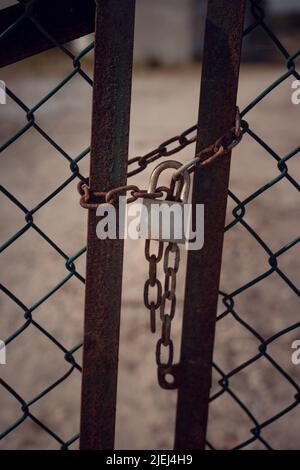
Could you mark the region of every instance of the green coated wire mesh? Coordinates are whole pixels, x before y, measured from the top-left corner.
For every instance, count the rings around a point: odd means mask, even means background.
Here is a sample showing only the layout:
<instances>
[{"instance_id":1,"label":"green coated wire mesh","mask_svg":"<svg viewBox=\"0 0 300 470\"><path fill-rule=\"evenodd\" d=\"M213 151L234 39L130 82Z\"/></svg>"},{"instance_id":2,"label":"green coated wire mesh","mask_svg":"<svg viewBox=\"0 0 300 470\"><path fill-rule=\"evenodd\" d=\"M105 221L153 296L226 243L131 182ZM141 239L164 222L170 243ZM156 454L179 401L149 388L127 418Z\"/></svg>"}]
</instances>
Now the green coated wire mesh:
<instances>
[{"instance_id":1,"label":"green coated wire mesh","mask_svg":"<svg viewBox=\"0 0 300 470\"><path fill-rule=\"evenodd\" d=\"M76 253L68 254L35 223L34 217L39 212L75 180L88 181L81 175L78 163L89 154L89 147L83 149L74 159L36 122L35 116L42 106L46 106L53 97L69 84L71 80L79 76L91 88L93 84L92 80L86 72L82 69L80 61L93 50L93 42L76 56L65 46L57 43L56 39L37 21L29 8L31 2L24 8L24 12L16 22L0 33L0 42L8 36L13 40L15 30L21 22L30 19L32 26L38 29L41 35L46 37L68 60L70 72L34 105L30 107L6 85L6 92L7 98L13 101L23 114L24 125L0 145L2 155L7 148L13 145L16 140L32 129L39 134L60 157L65 160L66 165L69 169L69 176L49 194L37 203L34 207L28 208L13 194L1 184L1 193L12 202L15 208L23 213L25 221L22 227L1 245L1 253L17 241L29 230L33 230L59 255L65 266L66 275L40 298L31 305L27 305L11 290L1 283L1 292L18 306L24 317L23 324L9 335L4 341L7 347L13 347L14 343L27 328L35 328L51 342L60 351L63 358L68 366L68 370L60 377L56 377L55 380L29 400L25 400L11 385L1 378L0 384L20 405L20 416L0 433L0 439L4 439L7 435L11 433L27 419L31 420L54 439L62 449L66 449L80 438L78 434L64 440L33 414L32 408L38 401L43 399L53 390L69 378L71 374L81 371L81 367L73 355L82 347L82 343L76 344L71 348L67 348L49 331L40 324L34 315L37 309L50 299L55 293L74 277L81 283L85 282L84 277L77 271L75 262L86 253L86 248L82 247Z\"/></svg>"},{"instance_id":2,"label":"green coated wire mesh","mask_svg":"<svg viewBox=\"0 0 300 470\"><path fill-rule=\"evenodd\" d=\"M255 118L251 112L255 107L264 106L264 100L272 99L272 93L282 84L290 88L292 80L300 80L295 61L300 54L300 49L289 51L270 28L261 1L251 0L250 4L253 21L244 31L244 37L250 36L253 31L261 30L267 37L271 45L279 54L285 70L241 110L243 133L256 143L255 150L262 150L274 163L278 175L267 180L253 192L243 199L239 198L230 189L229 196L233 203L232 218L225 228L225 239L237 229L249 236L255 241L254 254L263 259L265 268L253 278L239 285L231 292L220 291L220 298L223 306L217 318L217 330L226 319L230 318L241 327L240 334L246 333L256 341L255 351L241 361L238 357L234 368L224 369L217 364L213 365L218 385L210 397L211 407L225 396L239 408L241 423L245 417L248 431L243 439L228 448L241 449L257 445L261 449L272 449L272 442L266 436L266 431L300 404L299 381L282 364L282 358L275 358L269 350L282 338L290 333L299 331L300 324L295 311L293 317L295 321L291 323L286 320L285 325L269 336L263 335L255 325L255 317L250 320L245 318L245 308L239 309L239 299L246 293L251 294L256 287L252 301L259 306L256 296L263 295L266 280L271 279L275 286L277 277L298 303L299 299L299 288L280 264L282 257L289 252L296 256L300 237L288 239L274 250L259 232L253 223L249 221L247 212L253 203L257 204L264 195L280 182L284 182L293 193L293 197L299 197L299 184L288 165L299 156L300 147L293 148L285 155L278 154L272 147L272 142L266 142L265 137L255 130ZM240 376L246 388L245 374L250 374L253 363L258 368L263 367L263 360L272 368L272 380L269 386L275 389L282 378L285 383L286 400L285 405L263 419L254 412L255 401L262 400L263 392L268 403L268 392L261 391L261 397L253 397L251 401L244 400L231 384ZM218 444L214 445L213 433L207 447L212 449L218 448ZM275 322L275 318L270 319L264 318L265 322ZM263 315L258 306L257 314ZM287 227L285 233L288 238L289 231ZM275 288L271 295L276 297ZM285 313L283 309L280 314L284 317ZM243 151L239 147L236 154ZM293 128L294 135L298 132Z\"/></svg>"},{"instance_id":3,"label":"green coated wire mesh","mask_svg":"<svg viewBox=\"0 0 300 470\"><path fill-rule=\"evenodd\" d=\"M241 112L244 135L253 140L269 157L278 172L277 176L267 181L244 199L240 199L230 189L229 197L233 203L232 219L225 228L226 235L237 229L245 231L263 251L266 258L266 269L254 278L240 285L231 292L219 292L225 309L218 315L218 325L230 317L257 340L257 352L230 369L225 369L214 362L214 369L217 379L217 388L211 396L211 406L226 396L232 399L249 421L248 436L232 447L236 449L246 448L257 441L263 448L272 449L272 444L264 435L265 430L300 404L300 391L299 384L269 352L269 347L283 336L300 327L300 322L289 323L268 337L262 336L252 324L243 318L243 313L237 310L237 299L246 291L258 285L263 289L263 281L272 276L276 276L299 299L299 288L280 265L280 259L287 252L295 252L300 238L287 239L283 245L273 250L247 219L247 208L275 186L283 180L298 197L299 185L289 168L289 164L299 156L300 147L293 148L285 155L279 155L272 147L272 142L267 142L262 135L253 130L251 123L251 111L257 106L263 106L264 100L272 97L272 92L282 84L288 84L291 78L299 80L296 63L300 50L288 51L269 26L260 0L250 0L253 21L243 34L250 37L253 31L262 30L268 37L281 56L286 68L284 73L257 95ZM79 439L79 433L64 439L47 424L35 415L33 405L45 399L57 387L64 384L71 375L81 371L81 367L75 356L82 346L81 342L68 348L40 323L34 312L44 304L62 287L72 279L84 284L84 279L76 267L76 262L85 255L87 248L83 247L75 253L66 253L35 221L35 215L76 180L88 181L80 172L79 163L89 155L89 148L84 148L74 157L70 156L38 122L34 115L43 107L47 107L53 98L76 77L79 77L92 88L92 80L82 67L81 62L93 49L93 43L75 56L65 45L57 43L56 39L37 22L32 11L24 7L24 13L16 22L0 33L0 41L9 36L13 41L14 29L26 18L31 20L34 26L64 54L70 65L70 72L33 106L27 106L24 99L7 86L6 90L8 99L12 100L22 113L24 122L20 129L0 144L1 151L5 156L5 151L30 130L38 133L65 163L69 170L69 176L49 194L32 207L27 207L8 187L0 186L1 192L24 217L24 225L1 245L1 252L18 242L27 231L33 231L47 243L59 256L66 269L65 276L31 305L27 305L18 295L5 285L1 285L2 293L12 301L19 309L24 318L23 324L11 333L4 341L8 348L13 348L16 340L29 328L35 328L59 350L68 367L67 371L28 400L21 396L15 388L5 380L0 377L0 386L19 404L20 414L8 427L0 430L0 439L4 439L18 428L26 420L30 420L57 442L62 449L67 449ZM263 420L252 412L251 404L247 403L236 393L231 385L233 379L250 368L255 363L258 368L263 358L285 381L291 401L282 409ZM219 448L212 435L207 443L208 448Z\"/></svg>"}]
</instances>

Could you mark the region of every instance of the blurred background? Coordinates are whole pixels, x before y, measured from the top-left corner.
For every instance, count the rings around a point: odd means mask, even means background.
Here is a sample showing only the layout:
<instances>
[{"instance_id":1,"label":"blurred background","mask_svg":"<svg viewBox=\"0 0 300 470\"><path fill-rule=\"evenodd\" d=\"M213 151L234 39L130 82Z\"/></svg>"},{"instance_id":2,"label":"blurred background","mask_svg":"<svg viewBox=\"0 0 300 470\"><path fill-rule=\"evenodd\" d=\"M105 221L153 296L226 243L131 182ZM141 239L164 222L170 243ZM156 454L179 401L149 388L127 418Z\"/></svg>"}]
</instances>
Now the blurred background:
<instances>
[{"instance_id":1,"label":"blurred background","mask_svg":"<svg viewBox=\"0 0 300 470\"><path fill-rule=\"evenodd\" d=\"M168 138L193 125L197 120L204 28L205 0L137 0L135 49L130 140L130 157L146 153ZM176 392L160 390L156 380L155 345L159 336L150 334L148 312L143 305L143 287L149 269L143 255L143 241L125 241L123 302L121 330L116 449L172 449L175 418ZM66 276L65 261L31 228L2 253L1 283L28 307L35 305L33 318L68 349L82 340L84 287L74 276L41 304L44 295ZM0 183L29 209L34 207L70 176L69 163L35 129L30 128L2 152ZM0 366L1 377L26 401L30 401L66 373L69 368L62 352L32 323L7 346L7 366ZM35 112L35 121L72 158L76 158L90 143L92 89L78 73L44 105ZM238 299L236 309L265 339L299 320L299 298L278 275L274 273L262 282L245 291ZM247 207L247 220L274 252L299 235L299 192L284 178ZM299 107L291 102L293 76L289 77L246 116L251 127L281 157L299 146ZM1 69L0 78L28 107L32 107L60 82L73 68L72 60L61 51L54 49ZM263 358L233 379L233 391L245 402L260 423L291 405L295 393L294 388ZM70 257L86 244L86 213L79 205L79 198L74 181L35 214L34 221ZM286 71L286 62L265 33L259 27L244 41L238 101L241 110ZM81 375L76 369L58 386L29 406L32 414L66 442L79 431ZM238 224L225 237L221 284L222 291L231 292L268 269L268 258L256 241ZM233 152L230 189L242 200L279 174L276 161L246 134L243 141ZM226 393L210 407L208 440L218 449L230 449L249 437L253 422ZM258 341L230 315L218 322L214 359L226 373L257 353ZM295 0L270 0L264 2L267 22L291 54L299 48L300 1ZM60 447L56 440L30 419L26 419L0 442L1 449L54 449ZM273 448L299 449L299 434L300 410L296 407L262 431L263 435ZM8 337L25 323L23 311L6 293L1 293L0 339ZM300 367L291 363L291 341L300 338L300 330L294 329L271 345L271 354L299 384ZM25 112L9 98L6 105L1 105L1 143L5 142L27 123ZM3 242L24 226L24 215L7 197L1 195L1 238ZM22 416L20 404L4 387L0 387L0 433ZM179 356L186 255L183 251L178 286L176 319L172 328L177 360ZM281 269L297 285L299 278L299 243L280 258ZM93 40L92 35L72 42L66 46L76 55ZM300 169L298 154L289 161L289 172L299 183ZM93 76L93 50L81 60L82 70ZM131 180L146 189L151 167ZM193 155L194 148L187 148L175 157L187 162ZM88 175L89 159L89 154L79 162L81 174ZM84 277L85 261L83 254L76 261L76 268ZM230 199L228 207L228 223L234 204ZM256 440L248 449L264 448ZM249 9L246 24L254 22ZM0 8L16 3L1 1ZM74 356L81 362L81 349ZM215 376L213 391L219 387ZM77 440L70 448L78 448Z\"/></svg>"},{"instance_id":2,"label":"blurred background","mask_svg":"<svg viewBox=\"0 0 300 470\"><path fill-rule=\"evenodd\" d=\"M203 47L206 0L152 0L138 0L136 4L135 57L135 63L153 66L165 66L185 64L195 60L201 60ZM268 16L268 25L276 28L276 32L280 32L285 41L285 47L297 47L299 36L300 3L296 0L263 0L260 4ZM259 29L248 38L245 38L243 49L243 59L257 61L276 60L277 54L264 33ZM249 2L246 15L246 23L253 23L253 18ZM83 38L77 43L80 47L87 44L88 38Z\"/></svg>"}]
</instances>

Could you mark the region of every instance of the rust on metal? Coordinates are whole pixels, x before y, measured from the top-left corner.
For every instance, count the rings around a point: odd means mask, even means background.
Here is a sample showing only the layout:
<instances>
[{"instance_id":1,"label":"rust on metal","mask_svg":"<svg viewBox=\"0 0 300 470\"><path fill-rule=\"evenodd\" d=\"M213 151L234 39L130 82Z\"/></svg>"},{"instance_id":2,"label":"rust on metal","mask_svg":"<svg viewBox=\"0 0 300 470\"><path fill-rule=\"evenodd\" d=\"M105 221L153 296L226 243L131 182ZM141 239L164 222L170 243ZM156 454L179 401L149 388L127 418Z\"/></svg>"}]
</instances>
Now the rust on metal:
<instances>
[{"instance_id":1,"label":"rust on metal","mask_svg":"<svg viewBox=\"0 0 300 470\"><path fill-rule=\"evenodd\" d=\"M84 336L81 424L80 449L114 449L115 418L116 404L118 356L122 277L123 251L123 240L99 240L96 236L96 212L90 208L88 216L88 234ZM95 53L90 177L89 185L92 192L106 192L112 188L125 185L127 169L131 89L135 0L96 0Z\"/></svg>"},{"instance_id":2,"label":"rust on metal","mask_svg":"<svg viewBox=\"0 0 300 470\"><path fill-rule=\"evenodd\" d=\"M88 209L96 209L99 205L100 204L105 202L106 195L107 193L99 191L96 191L91 194L91 193L90 189L88 185L82 181L80 181L77 186L77 189L81 197L80 198L80 204L83 208Z\"/></svg>"},{"instance_id":3,"label":"rust on metal","mask_svg":"<svg viewBox=\"0 0 300 470\"><path fill-rule=\"evenodd\" d=\"M240 108L236 107L236 119L235 126L232 127L212 144L200 150L193 159L189 162L184 164L174 172L173 177L176 181L185 171L194 172L196 167L205 166L211 163L215 160L222 156L228 156L231 150L241 142L243 135L241 124L241 119L239 109Z\"/></svg>"},{"instance_id":4,"label":"rust on metal","mask_svg":"<svg viewBox=\"0 0 300 470\"><path fill-rule=\"evenodd\" d=\"M205 166L210 164L215 160L229 155L231 150L241 141L243 134L241 126L241 120L238 107L236 107L236 119L235 126L232 127L214 142L201 150L196 155L191 161L182 165L178 162L175 162L177 168L173 175L170 188L163 186L155 188L151 191L138 188L136 185L125 185L111 189L107 192L99 191L91 191L90 187L84 181L80 181L77 186L78 191L81 196L80 201L80 205L86 209L96 209L102 202L113 203L117 200L117 196L130 191L131 197L127 199L127 203L131 203L140 198L154 199L162 197L165 191L168 200L179 199L180 199L180 189L183 183L183 179L178 187L175 199L173 195L176 182L180 181L184 177L188 177L188 173L194 172L196 167ZM130 159L128 164L138 162L144 170L148 164L163 156L170 155L180 151L187 145L191 144L196 138L187 139L186 136L195 126L179 135L169 139L159 146L158 149L164 149L164 155L156 154L156 149L147 154L143 157L137 157ZM176 152L167 149L167 145L175 141L179 141L180 145L176 146ZM160 164L161 170L165 167L169 167L171 160ZM132 174L137 174L134 169ZM130 171L127 176L131 176ZM150 155L150 158L144 159ZM157 171L156 167L153 171Z\"/></svg>"},{"instance_id":5,"label":"rust on metal","mask_svg":"<svg viewBox=\"0 0 300 470\"><path fill-rule=\"evenodd\" d=\"M230 165L230 152L227 158L214 159L210 164L195 169L192 202L205 205L205 229L204 247L199 251L189 251L188 257L180 365L180 379L178 383L178 399L176 425L175 448L184 450L203 449L205 445L208 411L208 405L211 382L213 348L220 273ZM205 37L196 152L198 153L234 125L236 108L236 100L239 70L242 34L246 0L208 0Z\"/></svg>"},{"instance_id":6,"label":"rust on metal","mask_svg":"<svg viewBox=\"0 0 300 470\"><path fill-rule=\"evenodd\" d=\"M170 240L165 249L163 240L157 240L157 254L151 254L149 246L156 242L147 239L145 243L145 257L149 264L149 275L144 286L144 305L150 312L150 329L152 333L156 333L156 314L158 310L161 322L161 334L156 346L156 357L158 381L160 386L167 389L174 388L174 384L168 382L167 377L173 377L168 372L174 367L173 363L174 355L174 346L171 337L171 327L176 311L176 276L179 269L180 261L180 249L177 243ZM187 201L190 182L188 173L182 175L182 178L177 183L172 177L170 183L170 187L162 187L167 193L168 202L179 201ZM162 163L155 167L150 177L148 188L149 194L154 194L157 189L158 178L163 170L172 168L172 169L180 167L180 162L170 160ZM157 264L162 261L164 274L164 290L162 287L162 283L157 276ZM150 286L155 292L155 297L150 291Z\"/></svg>"}]
</instances>

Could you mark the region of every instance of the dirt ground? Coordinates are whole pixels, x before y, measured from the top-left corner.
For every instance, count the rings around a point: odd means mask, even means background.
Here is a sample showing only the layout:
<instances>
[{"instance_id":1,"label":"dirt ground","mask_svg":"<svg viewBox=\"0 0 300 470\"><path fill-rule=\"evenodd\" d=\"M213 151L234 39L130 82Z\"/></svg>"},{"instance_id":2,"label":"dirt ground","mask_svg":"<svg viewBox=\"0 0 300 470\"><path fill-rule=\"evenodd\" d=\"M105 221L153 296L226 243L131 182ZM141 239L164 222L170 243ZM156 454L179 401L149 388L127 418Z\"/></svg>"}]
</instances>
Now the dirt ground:
<instances>
[{"instance_id":1,"label":"dirt ground","mask_svg":"<svg viewBox=\"0 0 300 470\"><path fill-rule=\"evenodd\" d=\"M147 276L147 265L143 260L143 241L127 241L125 245L124 278L116 435L116 449L172 449L176 398L175 392L161 390L156 384L155 347L157 336L149 333L148 314L143 305L143 284ZM200 65L174 69L137 69L134 74L130 145L130 156L142 154L196 122L199 90ZM1 164L1 183L30 210L70 176L69 163L34 130L30 129L3 152ZM32 306L66 275L65 261L31 228L2 253L1 282L27 306ZM34 326L30 326L7 346L7 366L0 365L2 378L26 400L30 400L64 374L69 368L60 350ZM81 77L76 76L34 114L36 121L73 159L88 145L90 134L91 90ZM277 274L273 274L238 296L235 308L238 314L266 339L279 330L299 321L299 298ZM246 218L274 252L299 235L299 196L295 188L284 178L247 207ZM249 408L260 424L294 402L295 388L276 371L264 357L230 381L231 388ZM289 79L246 116L252 128L281 156L299 146L299 108L291 103L291 81ZM34 215L34 223L44 231L71 257L86 243L86 212L79 207L75 181ZM73 278L33 312L33 318L69 349L82 340L84 288L78 279ZM72 69L70 61L52 51L3 70L0 78L30 107L36 103ZM225 236L221 286L223 291L230 292L269 269L268 258L260 245L239 225ZM30 406L30 412L65 441L79 431L80 373L74 371L70 377L45 396ZM230 187L239 198L244 198L279 174L275 161L247 135L233 155ZM232 448L250 437L253 423L226 392L211 407L209 421L209 440L217 449ZM218 322L214 359L226 373L257 353L259 342L230 315ZM31 420L27 419L1 441L1 449L56 449L59 444ZM241 109L285 70L279 66L243 65L239 89L239 104ZM261 435L275 448L299 449L300 406L264 429ZM268 352L299 383L300 367L291 363L291 342L300 337L299 328L283 336L270 345ZM6 338L24 323L23 311L7 295L1 294L0 338ZM23 213L3 195L1 201L1 241L6 240L25 224ZM2 115L1 142L5 141L26 123L26 115L9 99L0 109ZM23 415L18 401L0 386L0 432ZM278 258L279 267L296 285L299 280L299 244ZM185 253L183 253L178 285L178 307L172 332L178 359L185 269ZM298 154L288 164L290 174L299 182L300 170ZM143 187L148 185L149 169L132 180ZM82 174L88 174L88 157L79 163ZM78 271L84 275L85 265L83 255L76 263ZM192 156L193 148L182 152L178 157L184 161ZM247 448L264 448L257 440ZM84 65L91 74L91 63L87 60ZM231 201L228 208L228 221L233 205ZM80 361L80 352L75 356Z\"/></svg>"}]
</instances>

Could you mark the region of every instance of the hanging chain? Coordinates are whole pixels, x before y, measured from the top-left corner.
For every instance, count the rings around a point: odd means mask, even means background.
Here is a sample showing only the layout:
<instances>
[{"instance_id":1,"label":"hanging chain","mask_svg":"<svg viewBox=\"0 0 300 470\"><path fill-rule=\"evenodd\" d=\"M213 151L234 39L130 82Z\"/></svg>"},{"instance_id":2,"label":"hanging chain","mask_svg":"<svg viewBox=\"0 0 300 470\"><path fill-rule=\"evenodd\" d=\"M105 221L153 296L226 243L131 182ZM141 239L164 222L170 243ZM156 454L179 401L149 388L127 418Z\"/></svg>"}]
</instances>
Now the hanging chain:
<instances>
[{"instance_id":1,"label":"hanging chain","mask_svg":"<svg viewBox=\"0 0 300 470\"><path fill-rule=\"evenodd\" d=\"M146 240L145 245L145 257L149 264L149 277L146 281L144 287L144 304L146 308L150 311L150 328L152 333L156 333L156 311L160 308L162 301L162 285L160 281L157 277L157 264L162 260L164 244L160 240L158 247L158 255L150 254L150 240ZM156 295L155 300L149 299L150 293L150 288L156 288Z\"/></svg>"},{"instance_id":2,"label":"hanging chain","mask_svg":"<svg viewBox=\"0 0 300 470\"><path fill-rule=\"evenodd\" d=\"M144 302L145 306L150 312L150 329L152 333L156 333L156 316L158 309L161 322L161 335L156 345L156 361L158 369L158 377L160 385L165 388L172 388L171 384L167 383L166 378L166 372L170 373L173 365L174 353L174 346L171 337L171 325L176 313L176 278L180 263L180 249L178 244L174 242L169 242L164 251L164 242L158 240L158 250L157 254L151 254L150 249L151 240L145 240L145 257L149 264L149 277L146 281L144 287ZM180 184L176 186L176 182L172 178L170 187L167 192L167 200L180 201ZM164 289L162 293L162 284L157 277L157 267L163 258L164 285ZM156 295L154 299L149 299L149 287L156 288Z\"/></svg>"},{"instance_id":3,"label":"hanging chain","mask_svg":"<svg viewBox=\"0 0 300 470\"><path fill-rule=\"evenodd\" d=\"M171 335L171 327L176 311L176 277L179 269L180 259L180 250L178 244L170 241L164 251L164 241L158 241L158 251L154 253L150 251L151 240L145 240L145 257L149 264L149 274L144 286L144 305L150 313L150 329L152 333L156 333L156 317L159 310L161 325L161 335L156 344L156 360L158 371L158 381L162 388L176 388L178 377L178 366L173 364L174 354L174 347ZM169 188L164 186L158 187L152 192L142 189L135 185L129 185L113 188L107 192L101 192L91 191L87 181L80 181L78 185L81 206L88 209L96 209L101 203L117 204L119 195L131 194L126 203L135 202L138 198L161 199L166 192L166 200L180 201L178 179L182 181L184 173L195 171L196 167L208 165L213 161L229 154L233 147L241 141L243 134L238 107L237 109L235 125L211 145L202 150L189 162L180 166L173 174ZM181 134L171 138L162 143L155 149L143 156L131 158L128 162L128 167L136 163L138 167L128 172L127 177L135 175L146 169L149 164L162 157L169 157L196 141L197 125L186 130ZM164 283L164 290L161 282L157 276L157 269L159 264L163 259ZM173 383L169 382L166 378L169 373L173 378ZM173 193L177 184L177 192Z\"/></svg>"},{"instance_id":4,"label":"hanging chain","mask_svg":"<svg viewBox=\"0 0 300 470\"><path fill-rule=\"evenodd\" d=\"M161 335L156 344L156 361L158 369L158 374L159 382L165 389L173 387L165 381L165 373L171 371L173 365L174 353L174 345L171 336L171 327L176 311L176 277L179 269L180 261L180 250L178 244L174 242L169 242L164 251L164 242L158 241L158 250L157 254L151 253L150 248L151 240L146 240L145 245L145 257L149 264L149 276L144 285L144 305L150 312L150 329L152 333L156 333L156 317L158 309L161 322ZM157 266L163 257L164 285L164 292L162 292L162 283L157 277ZM150 287L155 289L155 296L150 296Z\"/></svg>"},{"instance_id":5,"label":"hanging chain","mask_svg":"<svg viewBox=\"0 0 300 470\"><path fill-rule=\"evenodd\" d=\"M176 276L179 268L180 260L180 250L178 244L173 242L169 242L165 250L164 254L163 267L165 276L164 289L160 306L160 317L162 324L161 336L157 343L156 350L156 361L159 369L168 369L172 366L174 353L174 349L173 342L171 338L171 324L176 312ZM163 359L162 347L167 348L167 360ZM170 259L172 253L174 256L173 264Z\"/></svg>"}]
</instances>

